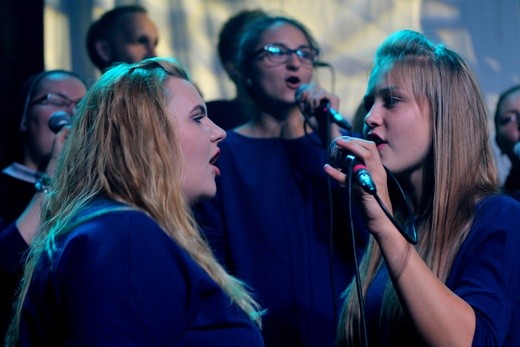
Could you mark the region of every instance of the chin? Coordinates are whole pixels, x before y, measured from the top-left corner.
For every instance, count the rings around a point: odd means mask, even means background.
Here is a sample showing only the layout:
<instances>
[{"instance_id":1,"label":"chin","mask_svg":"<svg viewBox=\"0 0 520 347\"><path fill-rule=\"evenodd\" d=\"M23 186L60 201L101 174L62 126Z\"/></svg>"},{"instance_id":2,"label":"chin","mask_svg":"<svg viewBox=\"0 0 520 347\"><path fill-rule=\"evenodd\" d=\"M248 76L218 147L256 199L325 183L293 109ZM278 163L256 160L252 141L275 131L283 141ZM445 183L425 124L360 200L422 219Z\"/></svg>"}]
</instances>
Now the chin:
<instances>
[{"instance_id":1,"label":"chin","mask_svg":"<svg viewBox=\"0 0 520 347\"><path fill-rule=\"evenodd\" d=\"M213 189L213 190L205 192L201 192L201 193L196 195L196 196L191 197L188 201L190 205L193 205L199 202L213 198L216 194L216 189Z\"/></svg>"}]
</instances>

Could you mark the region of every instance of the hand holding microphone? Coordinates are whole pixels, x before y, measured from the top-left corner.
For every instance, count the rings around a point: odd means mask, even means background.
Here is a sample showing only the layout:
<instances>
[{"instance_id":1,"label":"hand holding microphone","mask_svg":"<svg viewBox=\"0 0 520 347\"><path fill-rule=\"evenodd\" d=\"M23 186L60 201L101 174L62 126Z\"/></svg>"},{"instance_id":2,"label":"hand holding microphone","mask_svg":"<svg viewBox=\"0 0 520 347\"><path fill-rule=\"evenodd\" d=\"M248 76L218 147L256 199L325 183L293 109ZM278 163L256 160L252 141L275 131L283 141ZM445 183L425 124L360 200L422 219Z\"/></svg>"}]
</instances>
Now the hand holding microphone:
<instances>
[{"instance_id":1,"label":"hand holding microphone","mask_svg":"<svg viewBox=\"0 0 520 347\"><path fill-rule=\"evenodd\" d=\"M354 154L350 153L337 145L337 140L344 137L338 137L330 145L328 150L329 162L332 166L345 170L344 173L353 175L352 177L357 184L364 190L371 195L375 195L377 191L371 176L366 167Z\"/></svg>"},{"instance_id":2,"label":"hand holding microphone","mask_svg":"<svg viewBox=\"0 0 520 347\"><path fill-rule=\"evenodd\" d=\"M295 93L295 98L303 112L316 117L319 119L328 119L333 123L337 124L341 128L348 131L351 131L352 127L345 117L340 114L337 110L335 110L331 103L330 98L326 97L325 92L320 90L312 89L313 85L307 84L302 84L297 89Z\"/></svg>"},{"instance_id":3,"label":"hand holding microphone","mask_svg":"<svg viewBox=\"0 0 520 347\"><path fill-rule=\"evenodd\" d=\"M68 135L68 131L60 132L63 127L71 125L71 117L67 112L63 111L58 111L53 113L48 120L48 126L53 133L57 134L54 138L52 148L50 155L49 160L46 166L45 170L49 176L53 176L57 160L63 149L65 142L66 138Z\"/></svg>"},{"instance_id":4,"label":"hand holding microphone","mask_svg":"<svg viewBox=\"0 0 520 347\"><path fill-rule=\"evenodd\" d=\"M403 223L401 224L396 220L383 201L379 196L374 182L366 167L358 157L352 153L341 147L336 143L340 139L347 139L346 135L335 139L329 147L329 162L331 166L344 170L342 174L352 175L352 179L366 192L374 197L376 201L384 213L405 239L412 244L417 244L417 234L414 223L414 214L410 203L393 174L385 168L388 179L387 183L395 192L396 205L401 207L403 215ZM326 171L333 177L338 180L341 174L335 170L329 169ZM382 194L389 194L387 192Z\"/></svg>"}]
</instances>

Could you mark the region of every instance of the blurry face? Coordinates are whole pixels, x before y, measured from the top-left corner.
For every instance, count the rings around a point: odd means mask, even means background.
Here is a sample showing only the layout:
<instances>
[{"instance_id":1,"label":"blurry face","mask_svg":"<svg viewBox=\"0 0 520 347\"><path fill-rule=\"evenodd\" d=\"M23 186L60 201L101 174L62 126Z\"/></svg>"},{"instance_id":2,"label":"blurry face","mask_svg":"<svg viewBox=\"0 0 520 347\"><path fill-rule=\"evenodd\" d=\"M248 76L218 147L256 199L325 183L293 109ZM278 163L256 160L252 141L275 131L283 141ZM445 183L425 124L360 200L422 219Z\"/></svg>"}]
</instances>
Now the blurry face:
<instances>
[{"instance_id":1,"label":"blurry face","mask_svg":"<svg viewBox=\"0 0 520 347\"><path fill-rule=\"evenodd\" d=\"M286 62L278 63L274 63L268 59L265 55L260 54L253 64L250 78L252 82L255 94L269 101L295 104L295 92L299 85L310 82L313 74L313 66L310 64L302 63L298 57L294 53L289 56ZM303 47L308 47L310 44L303 33L297 28L289 24L283 23L277 23L264 32L256 48L258 50L269 44L280 44L292 50Z\"/></svg>"},{"instance_id":2,"label":"blurry face","mask_svg":"<svg viewBox=\"0 0 520 347\"><path fill-rule=\"evenodd\" d=\"M520 164L520 157L514 154L513 148L516 143L520 142L520 90L509 95L503 102L499 110L498 127L497 125L496 134L497 142L504 153L506 153L511 160L515 163Z\"/></svg>"},{"instance_id":3,"label":"blurry face","mask_svg":"<svg viewBox=\"0 0 520 347\"><path fill-rule=\"evenodd\" d=\"M118 62L133 63L142 61L143 59L156 56L156 47L158 43L158 32L156 26L151 20L147 14L143 13L132 13L125 15L119 19L119 23L112 39L111 44L107 47L110 63Z\"/></svg>"},{"instance_id":4,"label":"blurry face","mask_svg":"<svg viewBox=\"0 0 520 347\"><path fill-rule=\"evenodd\" d=\"M172 122L176 122L178 130L181 150L183 158L184 177L183 192L189 203L195 203L198 199L213 197L216 192L215 177L220 175L220 171L214 164L220 152L217 144L226 137L226 132L217 126L207 117L205 104L196 88L188 81L178 78L170 78L167 84L173 95L168 105Z\"/></svg>"},{"instance_id":5,"label":"blurry face","mask_svg":"<svg viewBox=\"0 0 520 347\"><path fill-rule=\"evenodd\" d=\"M371 108L365 118L365 136L370 140L376 142L378 151L381 157L383 164L395 174L408 176L414 178L421 179L426 159L432 142L432 127L431 112L426 102L419 102L415 99L409 84L401 79L394 79L390 82L386 78L377 86L375 91L365 96L366 105Z\"/></svg>"},{"instance_id":6,"label":"blurry face","mask_svg":"<svg viewBox=\"0 0 520 347\"><path fill-rule=\"evenodd\" d=\"M86 95L86 86L79 80L70 76L59 74L51 74L43 79L38 85L29 103L37 102L28 108L26 116L20 127L21 132L25 133L24 154L25 152L24 164L29 167L36 169L41 165L43 160L51 153L53 140L55 135L48 126L48 121L52 114L59 111L64 111L71 115L74 113L77 102ZM54 101L59 100L71 101L69 105L56 105ZM49 94L56 94L49 99L44 97Z\"/></svg>"}]
</instances>

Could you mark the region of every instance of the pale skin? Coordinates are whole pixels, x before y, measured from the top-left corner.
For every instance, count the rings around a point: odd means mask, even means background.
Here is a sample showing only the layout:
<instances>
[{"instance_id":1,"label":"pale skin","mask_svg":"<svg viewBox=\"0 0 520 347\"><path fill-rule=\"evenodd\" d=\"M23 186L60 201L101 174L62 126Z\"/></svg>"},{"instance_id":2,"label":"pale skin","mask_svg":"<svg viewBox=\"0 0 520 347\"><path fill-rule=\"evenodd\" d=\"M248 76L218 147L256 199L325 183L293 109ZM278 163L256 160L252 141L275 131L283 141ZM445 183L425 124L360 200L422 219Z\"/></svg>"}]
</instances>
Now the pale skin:
<instances>
[{"instance_id":1,"label":"pale skin","mask_svg":"<svg viewBox=\"0 0 520 347\"><path fill-rule=\"evenodd\" d=\"M213 197L216 193L215 177L219 176L220 172L215 163L220 153L218 143L226 138L226 132L215 124L212 120L207 117L206 106L200 94L193 84L183 79L177 78L170 78L166 84L175 96L168 102L168 106L170 121L177 124L179 136L179 143L183 158L184 178L182 190L184 195L189 203L193 204L201 199Z\"/></svg>"},{"instance_id":2,"label":"pale skin","mask_svg":"<svg viewBox=\"0 0 520 347\"><path fill-rule=\"evenodd\" d=\"M304 119L295 98L296 90L302 85L306 85L301 97L302 103L306 103L313 108L317 107L323 98L327 98L335 109L339 109L339 98L314 84L310 83L313 72L313 66L300 61L295 54L291 54L285 63L275 64L269 61L265 56L254 61L251 76L248 77L253 88L262 100L258 104L260 116L235 130L239 133L246 136L261 138L283 138L290 139L305 136ZM271 43L277 43L282 44L291 49L295 49L302 46L310 46L306 36L297 28L287 23L279 23L272 26L264 32L257 45L257 49ZM332 133L334 137L340 134L338 129L333 125Z\"/></svg>"},{"instance_id":3,"label":"pale skin","mask_svg":"<svg viewBox=\"0 0 520 347\"><path fill-rule=\"evenodd\" d=\"M23 144L24 158L22 164L33 170L44 170L44 163L46 162L51 151L55 135L48 126L48 120L55 112L64 111L70 115L74 114L77 103L83 98L86 93L86 87L83 82L76 78L68 75L56 73L44 77L38 84L35 92L30 101L37 100L43 96L50 93L61 95L69 99L73 102L68 106L58 106L46 103L41 103L35 104L28 108L26 116L20 126L20 131L26 134L26 139Z\"/></svg>"},{"instance_id":4,"label":"pale skin","mask_svg":"<svg viewBox=\"0 0 520 347\"><path fill-rule=\"evenodd\" d=\"M400 233L384 213L373 196L360 190L361 199L368 228L380 248L394 286L404 309L414 323L417 330L427 344L434 346L471 346L476 324L475 313L471 306L449 289L432 272L415 249ZM389 211L392 211L387 184L387 177L383 165L408 180L413 190L411 194L415 203L421 200L422 174L425 164L425 159L431 143L432 122L429 107L424 103L418 103L405 83L401 85L390 85L383 81L373 97L373 104L365 119L365 133L371 141L354 138L336 141L338 146L354 154L364 162L376 185L378 195ZM330 176L339 182L344 183L346 179L345 174L327 164L324 169Z\"/></svg>"}]
</instances>

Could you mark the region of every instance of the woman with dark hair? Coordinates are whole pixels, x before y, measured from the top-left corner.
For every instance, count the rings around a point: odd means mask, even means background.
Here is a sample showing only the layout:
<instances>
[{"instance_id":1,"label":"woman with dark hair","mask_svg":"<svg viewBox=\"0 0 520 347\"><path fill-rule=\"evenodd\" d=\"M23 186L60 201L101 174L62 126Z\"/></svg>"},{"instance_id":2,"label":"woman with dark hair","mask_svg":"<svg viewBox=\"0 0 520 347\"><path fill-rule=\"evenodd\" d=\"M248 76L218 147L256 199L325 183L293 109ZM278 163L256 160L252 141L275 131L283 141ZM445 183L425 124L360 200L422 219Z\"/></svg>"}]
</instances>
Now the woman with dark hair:
<instances>
[{"instance_id":1,"label":"woman with dark hair","mask_svg":"<svg viewBox=\"0 0 520 347\"><path fill-rule=\"evenodd\" d=\"M348 286L342 320L339 326L338 346L520 346L520 272L517 267L520 262L520 204L507 196L498 194L498 175L491 146L487 110L475 76L460 56L442 44L434 43L421 34L406 29L390 35L377 50L364 101L368 113L365 118L365 140L350 138L335 141L339 147L362 160L371 174L377 190L375 194L361 191L359 199L371 237L368 250L361 263L361 294L355 281ZM410 243L399 230L407 231L407 220L400 217L409 215L394 202L399 196L390 191L388 170L396 178L409 200L417 234L417 244ZM345 182L345 174L327 165L326 172L340 182Z\"/></svg>"},{"instance_id":2,"label":"woman with dark hair","mask_svg":"<svg viewBox=\"0 0 520 347\"><path fill-rule=\"evenodd\" d=\"M23 272L23 257L37 231L42 197L40 181L51 174L56 158L51 162L51 156L57 157L67 130L57 136L48 125L50 117L57 115L64 117L72 116L80 99L85 95L87 88L82 78L73 72L62 70L48 70L31 76L26 82L22 90L18 116L13 118L14 133L18 134L19 146L8 149L14 153L14 161L0 172L0 338L3 342L9 323L16 289Z\"/></svg>"},{"instance_id":3,"label":"woman with dark hair","mask_svg":"<svg viewBox=\"0 0 520 347\"><path fill-rule=\"evenodd\" d=\"M498 146L502 152L507 155L511 163L511 169L502 187L504 192L514 197L515 199L520 200L520 85L516 85L508 89L501 94L497 103L494 117L495 131L496 132L495 139Z\"/></svg>"},{"instance_id":4,"label":"woman with dark hair","mask_svg":"<svg viewBox=\"0 0 520 347\"><path fill-rule=\"evenodd\" d=\"M313 83L313 70L321 55L317 43L304 25L289 17L267 15L249 23L244 31L239 48L237 65L247 91L256 106L249 122L230 131L221 145L223 153L216 165L224 172L217 181L218 191L216 198L201 206L198 218L212 247L230 271L253 288L260 303L266 310L262 332L267 346L334 346L336 319L340 306L340 289L348 283L353 271L347 224L343 192L338 185L329 185L328 179L322 168L327 159L327 132L331 136L340 136L340 130L318 115L322 103L327 102L338 110L339 99Z\"/></svg>"},{"instance_id":5,"label":"woman with dark hair","mask_svg":"<svg viewBox=\"0 0 520 347\"><path fill-rule=\"evenodd\" d=\"M199 200L215 195L215 178L221 172L213 165L220 152L218 145L226 133L207 118L204 102L182 66L174 58L151 58L133 65L121 64L109 70L91 87L73 120L71 131L58 162L54 179L43 207L41 230L31 248L15 316L7 338L7 346L66 346L71 345L110 346L244 346L264 346L258 328L260 316L255 302L238 280L228 274L218 263L201 235L190 213L189 206Z\"/></svg>"}]
</instances>

